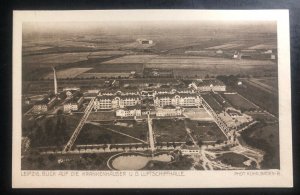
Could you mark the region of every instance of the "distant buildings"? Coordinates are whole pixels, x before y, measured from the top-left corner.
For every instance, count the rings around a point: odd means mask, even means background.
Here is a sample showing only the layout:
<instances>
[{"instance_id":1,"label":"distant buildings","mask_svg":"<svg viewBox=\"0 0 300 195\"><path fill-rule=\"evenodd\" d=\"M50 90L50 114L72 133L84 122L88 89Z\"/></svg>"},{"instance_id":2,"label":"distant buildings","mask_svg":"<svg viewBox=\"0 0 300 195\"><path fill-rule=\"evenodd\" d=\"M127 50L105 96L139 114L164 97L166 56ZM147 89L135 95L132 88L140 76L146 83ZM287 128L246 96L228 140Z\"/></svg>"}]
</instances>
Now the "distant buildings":
<instances>
[{"instance_id":1,"label":"distant buildings","mask_svg":"<svg viewBox=\"0 0 300 195\"><path fill-rule=\"evenodd\" d=\"M184 155L189 155L196 154L200 154L200 147L198 146L193 145L189 146L190 145L183 144L180 148L180 150L183 156Z\"/></svg>"},{"instance_id":2,"label":"distant buildings","mask_svg":"<svg viewBox=\"0 0 300 195\"><path fill-rule=\"evenodd\" d=\"M35 105L33 107L33 112L35 113L46 112L53 107L57 100L57 97L54 95L49 95L45 97L41 100L35 103Z\"/></svg>"},{"instance_id":3,"label":"distant buildings","mask_svg":"<svg viewBox=\"0 0 300 195\"><path fill-rule=\"evenodd\" d=\"M146 44L144 45L149 45L153 44L153 40L141 39L139 39L137 40L139 44L144 44L142 45Z\"/></svg>"},{"instance_id":4,"label":"distant buildings","mask_svg":"<svg viewBox=\"0 0 300 195\"><path fill-rule=\"evenodd\" d=\"M177 106L185 107L200 106L202 101L202 100L199 95L193 94L183 94L176 93L172 94L159 94L155 96L154 101L154 105L157 107L162 107L170 105Z\"/></svg>"},{"instance_id":5,"label":"distant buildings","mask_svg":"<svg viewBox=\"0 0 300 195\"><path fill-rule=\"evenodd\" d=\"M179 107L177 107L170 105L166 106L162 107L164 108L157 108L156 111L156 116L163 116L161 117L170 116L178 116L182 115L182 109Z\"/></svg>"},{"instance_id":6,"label":"distant buildings","mask_svg":"<svg viewBox=\"0 0 300 195\"><path fill-rule=\"evenodd\" d=\"M194 89L200 91L226 91L226 85L222 82L216 79L211 79L207 80L197 80L192 82L189 86Z\"/></svg>"},{"instance_id":7,"label":"distant buildings","mask_svg":"<svg viewBox=\"0 0 300 195\"><path fill-rule=\"evenodd\" d=\"M123 108L127 107L128 106L134 106L141 103L141 100L139 96L137 95L119 95L115 96L111 95L100 95L102 96L98 96L96 100L94 102L94 110L112 109Z\"/></svg>"},{"instance_id":8,"label":"distant buildings","mask_svg":"<svg viewBox=\"0 0 300 195\"><path fill-rule=\"evenodd\" d=\"M135 106L128 106L128 107L116 110L116 116L123 117L136 116L140 116L142 115L141 110L141 106L137 105Z\"/></svg>"}]
</instances>

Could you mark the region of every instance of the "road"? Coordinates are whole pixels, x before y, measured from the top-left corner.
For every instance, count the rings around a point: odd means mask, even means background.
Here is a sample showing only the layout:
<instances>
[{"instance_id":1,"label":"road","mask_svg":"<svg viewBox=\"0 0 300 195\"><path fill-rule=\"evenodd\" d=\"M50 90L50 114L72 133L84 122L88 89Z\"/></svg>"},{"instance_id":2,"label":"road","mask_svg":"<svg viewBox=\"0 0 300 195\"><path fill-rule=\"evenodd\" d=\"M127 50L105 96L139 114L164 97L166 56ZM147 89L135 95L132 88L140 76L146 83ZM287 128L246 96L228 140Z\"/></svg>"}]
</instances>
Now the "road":
<instances>
[{"instance_id":1,"label":"road","mask_svg":"<svg viewBox=\"0 0 300 195\"><path fill-rule=\"evenodd\" d=\"M154 138L153 137L152 122L152 118L151 120L149 113L148 116L148 124L149 134L149 138L150 148L152 152L155 150Z\"/></svg>"}]
</instances>

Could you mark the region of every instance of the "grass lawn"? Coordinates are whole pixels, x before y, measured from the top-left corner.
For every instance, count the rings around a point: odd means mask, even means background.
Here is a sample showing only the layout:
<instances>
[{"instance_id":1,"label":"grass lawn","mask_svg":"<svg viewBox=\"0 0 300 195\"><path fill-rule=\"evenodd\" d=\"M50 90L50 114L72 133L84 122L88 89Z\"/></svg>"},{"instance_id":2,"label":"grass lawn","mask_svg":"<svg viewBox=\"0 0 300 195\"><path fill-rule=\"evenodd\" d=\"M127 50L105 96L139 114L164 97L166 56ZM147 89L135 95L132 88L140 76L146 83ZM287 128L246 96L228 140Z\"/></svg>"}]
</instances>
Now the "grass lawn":
<instances>
[{"instance_id":1,"label":"grass lawn","mask_svg":"<svg viewBox=\"0 0 300 195\"><path fill-rule=\"evenodd\" d=\"M148 130L146 124L141 124L134 121L122 121L119 125L115 125L111 123L109 123L98 126L90 124L85 124L78 137L75 144L107 144L130 143L139 143L140 141L111 131L108 129L113 129L113 130L121 132L145 141L147 140L147 134ZM127 124L129 126L122 126L123 124Z\"/></svg>"},{"instance_id":2,"label":"grass lawn","mask_svg":"<svg viewBox=\"0 0 300 195\"><path fill-rule=\"evenodd\" d=\"M230 104L237 109L242 110L250 110L248 109L258 110L259 108L253 104L248 101L238 94L223 94L223 97L228 101L229 101Z\"/></svg>"},{"instance_id":3,"label":"grass lawn","mask_svg":"<svg viewBox=\"0 0 300 195\"><path fill-rule=\"evenodd\" d=\"M23 136L28 136L31 141L31 147L38 147L59 146L64 146L72 134L74 130L78 124L83 114L74 114L72 115L63 115L59 116L47 115L39 119L34 119L30 121L28 119L22 122L23 130Z\"/></svg>"},{"instance_id":4,"label":"grass lawn","mask_svg":"<svg viewBox=\"0 0 300 195\"><path fill-rule=\"evenodd\" d=\"M116 119L115 112L111 111L99 111L97 112L91 112L87 120L92 121L105 121L114 120Z\"/></svg>"},{"instance_id":5,"label":"grass lawn","mask_svg":"<svg viewBox=\"0 0 300 195\"><path fill-rule=\"evenodd\" d=\"M184 120L166 119L154 119L153 122L153 129L155 133L157 142L182 142L186 141L188 135L187 134L185 127Z\"/></svg>"},{"instance_id":6,"label":"grass lawn","mask_svg":"<svg viewBox=\"0 0 300 195\"><path fill-rule=\"evenodd\" d=\"M199 121L195 121L189 120L187 118L186 123L187 126L190 130L191 128L192 136L195 138L193 139L204 141L219 141L217 140L223 141L227 140L226 137L219 128L214 122Z\"/></svg>"}]
</instances>

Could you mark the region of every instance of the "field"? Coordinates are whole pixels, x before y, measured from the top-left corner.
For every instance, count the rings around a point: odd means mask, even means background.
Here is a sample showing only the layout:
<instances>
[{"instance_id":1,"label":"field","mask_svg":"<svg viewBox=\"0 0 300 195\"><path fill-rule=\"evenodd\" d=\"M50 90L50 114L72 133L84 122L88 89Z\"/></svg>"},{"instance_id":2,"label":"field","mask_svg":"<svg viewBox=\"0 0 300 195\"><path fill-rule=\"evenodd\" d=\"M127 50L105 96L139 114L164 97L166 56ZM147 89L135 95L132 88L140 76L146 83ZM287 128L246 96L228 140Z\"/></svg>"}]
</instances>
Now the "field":
<instances>
[{"instance_id":1,"label":"field","mask_svg":"<svg viewBox=\"0 0 300 195\"><path fill-rule=\"evenodd\" d=\"M88 123L84 125L76 141L76 145L91 144L109 144L130 143L143 143L137 139L140 139L146 141L147 133L148 132L147 125L146 123L141 124L134 121L122 121L120 122L119 122L121 125L109 123L98 123L90 124ZM118 132L120 132L129 135L127 136L117 133ZM135 139L129 136L131 136L138 138L136 139ZM126 126L122 125L123 124L127 125Z\"/></svg>"},{"instance_id":2,"label":"field","mask_svg":"<svg viewBox=\"0 0 300 195\"><path fill-rule=\"evenodd\" d=\"M222 96L235 108L243 111L254 110L258 110L259 108L249 101L244 98L238 94L233 94L223 93Z\"/></svg>"},{"instance_id":3,"label":"field","mask_svg":"<svg viewBox=\"0 0 300 195\"><path fill-rule=\"evenodd\" d=\"M253 78L249 79L245 79L244 81L248 84L252 85L266 91L267 92L272 93L276 95L276 94L278 91L278 82L277 78L267 78L261 79L256 78Z\"/></svg>"},{"instance_id":4,"label":"field","mask_svg":"<svg viewBox=\"0 0 300 195\"><path fill-rule=\"evenodd\" d=\"M225 44L224 44L211 47L205 49L233 49L238 48L242 46L243 46L243 44L229 43Z\"/></svg>"},{"instance_id":5,"label":"field","mask_svg":"<svg viewBox=\"0 0 300 195\"><path fill-rule=\"evenodd\" d=\"M267 92L259 87L254 86L247 83L243 83L243 86L238 87L237 85L235 88L239 94L240 94L257 105L271 113L277 116L278 116L278 95L277 95Z\"/></svg>"},{"instance_id":6,"label":"field","mask_svg":"<svg viewBox=\"0 0 300 195\"><path fill-rule=\"evenodd\" d=\"M146 63L150 60L158 56L156 55L127 55L123 57L122 57L107 61L106 63L109 64L119 64L126 63L124 64L135 63Z\"/></svg>"},{"instance_id":7,"label":"field","mask_svg":"<svg viewBox=\"0 0 300 195\"><path fill-rule=\"evenodd\" d=\"M130 75L130 73L123 72L119 72L107 73L109 72L103 73L99 73L99 72L97 73L83 73L77 76L76 77L76 78L83 79L89 79L93 78L91 79L104 78L128 78Z\"/></svg>"},{"instance_id":8,"label":"field","mask_svg":"<svg viewBox=\"0 0 300 195\"><path fill-rule=\"evenodd\" d=\"M278 47L273 43L269 43L271 44L260 44L247 48L250 49L275 49Z\"/></svg>"},{"instance_id":9,"label":"field","mask_svg":"<svg viewBox=\"0 0 300 195\"><path fill-rule=\"evenodd\" d=\"M81 74L88 71L93 68L69 68L67 69L56 71L57 79L59 79L74 78ZM53 72L49 73L46 77L45 75L44 79L53 79Z\"/></svg>"},{"instance_id":10,"label":"field","mask_svg":"<svg viewBox=\"0 0 300 195\"><path fill-rule=\"evenodd\" d=\"M25 117L22 122L23 130L23 136L29 136L31 139L31 147L35 148L36 147L60 146L65 145L68 140L76 127L78 125L79 121L82 116L81 114L70 115L62 116L47 116L43 117L35 122L26 120Z\"/></svg>"},{"instance_id":11,"label":"field","mask_svg":"<svg viewBox=\"0 0 300 195\"><path fill-rule=\"evenodd\" d=\"M202 97L210 106L216 113L222 113L220 112L224 111L223 105L221 105L215 98L214 99L212 95L208 94L203 94L201 95Z\"/></svg>"},{"instance_id":12,"label":"field","mask_svg":"<svg viewBox=\"0 0 300 195\"><path fill-rule=\"evenodd\" d=\"M153 123L153 129L155 136L157 142L184 142L188 140L189 139L186 131L185 126L184 120L167 119L163 119L155 120L154 118Z\"/></svg>"},{"instance_id":13,"label":"field","mask_svg":"<svg viewBox=\"0 0 300 195\"><path fill-rule=\"evenodd\" d=\"M195 140L208 141L225 141L227 140L226 137L219 128L214 122L196 121L187 120L186 122L186 126L191 130L192 135Z\"/></svg>"},{"instance_id":14,"label":"field","mask_svg":"<svg viewBox=\"0 0 300 195\"><path fill-rule=\"evenodd\" d=\"M91 112L87 120L90 121L110 121L116 119L115 112L109 111L105 111L101 112Z\"/></svg>"},{"instance_id":15,"label":"field","mask_svg":"<svg viewBox=\"0 0 300 195\"><path fill-rule=\"evenodd\" d=\"M49 64L53 64L52 66L55 64L72 63L74 62L87 60L89 58L87 58L89 54L88 52L77 52L79 53L73 52L75 53L70 53L52 54L32 55L23 57L23 64L36 64L39 66L49 66Z\"/></svg>"}]
</instances>

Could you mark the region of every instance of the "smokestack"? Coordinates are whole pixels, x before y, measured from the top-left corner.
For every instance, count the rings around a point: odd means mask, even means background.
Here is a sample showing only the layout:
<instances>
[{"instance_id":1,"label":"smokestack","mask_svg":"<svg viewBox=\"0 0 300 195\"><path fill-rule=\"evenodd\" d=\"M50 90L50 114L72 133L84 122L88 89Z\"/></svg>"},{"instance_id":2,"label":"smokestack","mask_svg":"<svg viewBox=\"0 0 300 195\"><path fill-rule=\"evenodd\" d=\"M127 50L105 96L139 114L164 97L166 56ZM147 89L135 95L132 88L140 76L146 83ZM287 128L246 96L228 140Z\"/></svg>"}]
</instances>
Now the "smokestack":
<instances>
[{"instance_id":1,"label":"smokestack","mask_svg":"<svg viewBox=\"0 0 300 195\"><path fill-rule=\"evenodd\" d=\"M54 75L54 90L55 96L57 93L57 77L56 72L54 67L52 67Z\"/></svg>"}]
</instances>

